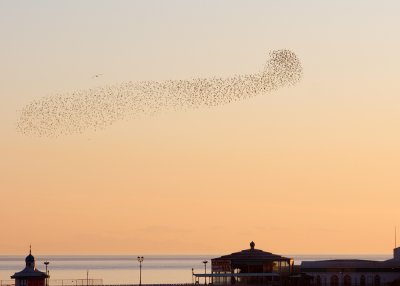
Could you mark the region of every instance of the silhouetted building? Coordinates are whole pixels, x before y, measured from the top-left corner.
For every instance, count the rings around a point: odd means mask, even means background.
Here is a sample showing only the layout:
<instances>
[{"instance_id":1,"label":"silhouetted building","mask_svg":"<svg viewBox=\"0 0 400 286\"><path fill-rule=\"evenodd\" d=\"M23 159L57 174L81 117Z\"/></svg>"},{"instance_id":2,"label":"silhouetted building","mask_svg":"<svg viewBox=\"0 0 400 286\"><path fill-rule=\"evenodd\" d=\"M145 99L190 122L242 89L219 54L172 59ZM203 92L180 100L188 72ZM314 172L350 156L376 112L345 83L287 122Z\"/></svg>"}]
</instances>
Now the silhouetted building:
<instances>
[{"instance_id":1,"label":"silhouetted building","mask_svg":"<svg viewBox=\"0 0 400 286\"><path fill-rule=\"evenodd\" d=\"M392 259L380 261L353 259L328 260L318 261L303 261L300 266L301 272L313 277L313 285L318 286L373 286L396 285L400 279L400 247L394 249L394 255Z\"/></svg>"},{"instance_id":2,"label":"silhouetted building","mask_svg":"<svg viewBox=\"0 0 400 286\"><path fill-rule=\"evenodd\" d=\"M25 258L26 266L22 271L18 272L11 276L12 279L15 279L15 286L45 286L46 279L50 276L45 273L40 271L35 267L35 258L31 255L31 249L29 255Z\"/></svg>"},{"instance_id":3,"label":"silhouetted building","mask_svg":"<svg viewBox=\"0 0 400 286\"><path fill-rule=\"evenodd\" d=\"M255 242L250 242L250 249L244 250L227 255L222 256L211 260L211 273L207 274L194 274L198 283L200 277L209 278L210 283L221 285L230 285L237 284L242 285L246 284L269 285L278 285L287 284L288 279L293 269L293 259L260 250L255 248Z\"/></svg>"}]
</instances>

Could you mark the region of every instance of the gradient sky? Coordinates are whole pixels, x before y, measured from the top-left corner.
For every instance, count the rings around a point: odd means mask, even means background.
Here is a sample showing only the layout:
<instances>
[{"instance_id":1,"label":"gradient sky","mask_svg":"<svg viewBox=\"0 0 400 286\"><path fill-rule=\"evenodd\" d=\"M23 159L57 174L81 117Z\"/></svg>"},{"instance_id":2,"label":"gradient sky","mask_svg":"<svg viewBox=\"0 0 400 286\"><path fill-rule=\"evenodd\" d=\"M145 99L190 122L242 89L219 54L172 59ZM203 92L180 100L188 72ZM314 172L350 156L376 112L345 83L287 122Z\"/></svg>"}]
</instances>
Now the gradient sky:
<instances>
[{"instance_id":1,"label":"gradient sky","mask_svg":"<svg viewBox=\"0 0 400 286\"><path fill-rule=\"evenodd\" d=\"M26 254L31 243L36 254L228 253L246 248L252 239L257 247L275 253L391 253L394 243L394 226L400 224L400 88L399 84L400 66L399 1L75 1L6 1L0 0L0 217L1 233L0 254ZM49 95L128 81L182 79L252 73L262 69L269 52L275 49L290 49L298 55L304 67L304 78L298 85L248 100L218 107L173 113L121 122L103 130L54 139L26 137L16 132L17 112L33 100ZM105 74L99 78L91 78L98 73Z\"/></svg>"}]
</instances>

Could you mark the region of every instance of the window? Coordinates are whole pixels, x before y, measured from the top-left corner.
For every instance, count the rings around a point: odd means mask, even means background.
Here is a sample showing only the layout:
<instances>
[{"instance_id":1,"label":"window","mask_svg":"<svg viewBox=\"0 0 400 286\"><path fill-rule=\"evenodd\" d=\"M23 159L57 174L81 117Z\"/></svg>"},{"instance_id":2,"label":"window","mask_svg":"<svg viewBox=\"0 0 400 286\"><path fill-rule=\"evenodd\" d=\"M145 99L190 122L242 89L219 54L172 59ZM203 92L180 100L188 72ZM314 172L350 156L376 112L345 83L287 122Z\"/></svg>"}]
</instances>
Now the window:
<instances>
[{"instance_id":1,"label":"window","mask_svg":"<svg viewBox=\"0 0 400 286\"><path fill-rule=\"evenodd\" d=\"M366 286L366 277L363 275L361 275L360 280L360 286Z\"/></svg>"},{"instance_id":2,"label":"window","mask_svg":"<svg viewBox=\"0 0 400 286\"><path fill-rule=\"evenodd\" d=\"M330 279L330 286L339 286L339 280L337 275L332 275Z\"/></svg>"},{"instance_id":3,"label":"window","mask_svg":"<svg viewBox=\"0 0 400 286\"><path fill-rule=\"evenodd\" d=\"M344 286L351 286L352 284L352 279L350 275L345 275L343 279L343 282Z\"/></svg>"},{"instance_id":4,"label":"window","mask_svg":"<svg viewBox=\"0 0 400 286\"><path fill-rule=\"evenodd\" d=\"M379 275L375 275L374 282L374 286L380 286L381 282L380 276Z\"/></svg>"},{"instance_id":5,"label":"window","mask_svg":"<svg viewBox=\"0 0 400 286\"><path fill-rule=\"evenodd\" d=\"M321 277L318 275L317 274L316 281L316 286L321 286Z\"/></svg>"}]
</instances>

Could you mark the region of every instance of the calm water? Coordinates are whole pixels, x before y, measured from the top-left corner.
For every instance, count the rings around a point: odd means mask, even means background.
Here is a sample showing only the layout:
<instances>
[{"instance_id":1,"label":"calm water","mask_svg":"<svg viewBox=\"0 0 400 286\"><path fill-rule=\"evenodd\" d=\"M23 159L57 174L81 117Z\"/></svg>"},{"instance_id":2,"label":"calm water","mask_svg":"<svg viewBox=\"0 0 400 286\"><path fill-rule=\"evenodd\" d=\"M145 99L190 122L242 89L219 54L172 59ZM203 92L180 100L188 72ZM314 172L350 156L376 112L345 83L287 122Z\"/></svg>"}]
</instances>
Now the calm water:
<instances>
[{"instance_id":1,"label":"calm water","mask_svg":"<svg viewBox=\"0 0 400 286\"><path fill-rule=\"evenodd\" d=\"M45 256L47 257L36 256L36 267L43 272L45 268L43 262L47 259L50 263L49 268L51 279L86 279L87 269L89 272L89 279L103 279L103 284L129 284L138 283L139 279L139 265L135 256ZM204 267L202 261L221 255L146 255L142 267L142 283L192 283L192 277L191 272L193 267L195 273L204 273ZM11 275L23 269L25 265L25 256L0 256L0 280L10 280ZM355 258L360 259L383 260L391 258L390 254L384 255L292 255L288 254L283 256L295 258L295 264L299 264L303 261L330 259L338 259ZM208 264L207 271L210 269Z\"/></svg>"}]
</instances>

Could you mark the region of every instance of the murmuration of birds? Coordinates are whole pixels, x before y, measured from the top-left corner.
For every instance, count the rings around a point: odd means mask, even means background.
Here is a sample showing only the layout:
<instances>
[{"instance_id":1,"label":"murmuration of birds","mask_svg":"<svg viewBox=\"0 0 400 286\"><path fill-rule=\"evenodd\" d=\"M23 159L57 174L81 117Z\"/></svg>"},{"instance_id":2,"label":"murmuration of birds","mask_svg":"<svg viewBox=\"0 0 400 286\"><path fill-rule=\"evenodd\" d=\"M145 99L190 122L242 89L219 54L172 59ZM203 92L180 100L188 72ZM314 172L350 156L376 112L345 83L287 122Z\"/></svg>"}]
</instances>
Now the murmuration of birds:
<instances>
[{"instance_id":1,"label":"murmuration of birds","mask_svg":"<svg viewBox=\"0 0 400 286\"><path fill-rule=\"evenodd\" d=\"M152 115L167 111L176 111L218 106L247 99L258 95L267 94L280 88L296 84L302 78L302 65L296 54L289 50L276 50L271 52L263 71L252 74L240 75L224 78L213 77L209 78L195 78L186 80L149 81L131 82L62 94L52 95L35 100L23 107L17 122L17 130L24 135L39 137L55 137L80 133L90 130L99 130L111 125L118 121L145 115Z\"/></svg>"}]
</instances>

